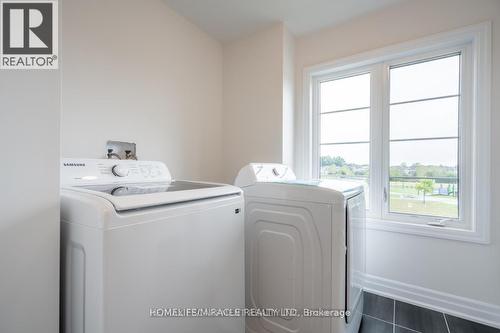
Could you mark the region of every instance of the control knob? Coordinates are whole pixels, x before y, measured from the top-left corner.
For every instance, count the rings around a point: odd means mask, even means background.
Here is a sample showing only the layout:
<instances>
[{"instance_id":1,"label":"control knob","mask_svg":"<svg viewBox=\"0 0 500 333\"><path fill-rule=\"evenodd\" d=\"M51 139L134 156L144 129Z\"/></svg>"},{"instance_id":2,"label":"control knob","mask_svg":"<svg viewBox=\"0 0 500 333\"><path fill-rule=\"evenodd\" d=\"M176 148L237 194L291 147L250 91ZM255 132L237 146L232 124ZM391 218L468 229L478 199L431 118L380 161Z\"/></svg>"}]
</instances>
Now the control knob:
<instances>
[{"instance_id":1,"label":"control knob","mask_svg":"<svg viewBox=\"0 0 500 333\"><path fill-rule=\"evenodd\" d=\"M129 169L123 166L118 165L114 165L111 170L114 175L118 177L124 177L128 176L129 172Z\"/></svg>"}]
</instances>

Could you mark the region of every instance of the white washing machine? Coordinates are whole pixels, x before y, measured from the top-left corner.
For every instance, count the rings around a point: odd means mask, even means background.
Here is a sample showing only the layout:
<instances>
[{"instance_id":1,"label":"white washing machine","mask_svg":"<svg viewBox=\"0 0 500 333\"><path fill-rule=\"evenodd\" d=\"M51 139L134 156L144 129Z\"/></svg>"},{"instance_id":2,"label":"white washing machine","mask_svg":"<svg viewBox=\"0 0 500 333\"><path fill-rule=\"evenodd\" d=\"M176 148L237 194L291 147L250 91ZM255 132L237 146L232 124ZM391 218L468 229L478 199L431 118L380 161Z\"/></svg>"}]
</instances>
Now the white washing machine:
<instances>
[{"instance_id":1,"label":"white washing machine","mask_svg":"<svg viewBox=\"0 0 500 333\"><path fill-rule=\"evenodd\" d=\"M67 333L201 333L244 333L244 317L188 317L188 315L205 314L197 310L209 311L220 308L244 308L244 200L240 189L230 185L181 181L173 180L167 167L162 162L77 159L64 159L61 164L62 187L61 218L62 241L61 246L62 316L61 331Z\"/></svg>"},{"instance_id":2,"label":"white washing machine","mask_svg":"<svg viewBox=\"0 0 500 333\"><path fill-rule=\"evenodd\" d=\"M234 185L243 188L245 196L246 306L250 308L277 309L298 309L297 313L286 313L282 316L247 317L246 327L247 333L342 333L346 332L357 333L360 325L363 305L362 289L365 270L365 204L363 187L355 182L324 180L298 181L290 167L278 164L250 164L239 172ZM351 315L343 317L348 310ZM322 310L313 313L309 310Z\"/></svg>"}]
</instances>

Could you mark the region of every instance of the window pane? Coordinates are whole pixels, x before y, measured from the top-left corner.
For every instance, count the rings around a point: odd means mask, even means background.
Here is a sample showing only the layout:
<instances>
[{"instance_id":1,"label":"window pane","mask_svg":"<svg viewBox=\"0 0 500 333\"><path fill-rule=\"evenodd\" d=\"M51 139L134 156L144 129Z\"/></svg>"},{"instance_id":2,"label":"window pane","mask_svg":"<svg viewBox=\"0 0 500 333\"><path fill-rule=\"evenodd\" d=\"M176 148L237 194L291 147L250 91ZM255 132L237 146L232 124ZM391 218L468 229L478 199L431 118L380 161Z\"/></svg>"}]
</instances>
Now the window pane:
<instances>
[{"instance_id":1,"label":"window pane","mask_svg":"<svg viewBox=\"0 0 500 333\"><path fill-rule=\"evenodd\" d=\"M350 109L359 108L365 108L370 106L370 74L365 74L324 82L320 83L320 92L321 100L320 104L321 112L326 112Z\"/></svg>"},{"instance_id":2,"label":"window pane","mask_svg":"<svg viewBox=\"0 0 500 333\"><path fill-rule=\"evenodd\" d=\"M458 139L448 139L444 140L434 140L390 142L390 193L389 208L390 212L454 218L458 218Z\"/></svg>"},{"instance_id":3,"label":"window pane","mask_svg":"<svg viewBox=\"0 0 500 333\"><path fill-rule=\"evenodd\" d=\"M370 129L370 112L368 108L360 110L322 114L321 117L321 143L357 142L362 141L369 141Z\"/></svg>"},{"instance_id":4,"label":"window pane","mask_svg":"<svg viewBox=\"0 0 500 333\"><path fill-rule=\"evenodd\" d=\"M413 141L391 142L390 145L390 166L398 166L402 164L411 165L415 164L426 165L457 167L458 155L458 139L445 139L441 140L431 140Z\"/></svg>"},{"instance_id":5,"label":"window pane","mask_svg":"<svg viewBox=\"0 0 500 333\"><path fill-rule=\"evenodd\" d=\"M368 185L369 181L369 143L348 144L326 145L321 145L320 174L320 178L325 179L346 179L358 181L364 185L367 208L369 208L368 204L369 202L369 189Z\"/></svg>"},{"instance_id":6,"label":"window pane","mask_svg":"<svg viewBox=\"0 0 500 333\"><path fill-rule=\"evenodd\" d=\"M344 144L322 145L321 148L322 166L326 165L325 164L322 157L330 157L334 158L337 157L343 159L340 161L335 165L342 166L350 164L354 167L357 166L368 166L369 162L369 143L357 143L355 144ZM329 162L326 164L334 164Z\"/></svg>"},{"instance_id":7,"label":"window pane","mask_svg":"<svg viewBox=\"0 0 500 333\"><path fill-rule=\"evenodd\" d=\"M442 178L431 179L423 178L391 178L390 185L390 199L389 203L391 212L398 213L416 215L423 215L447 218L459 218L458 205L458 183L456 179Z\"/></svg>"},{"instance_id":8,"label":"window pane","mask_svg":"<svg viewBox=\"0 0 500 333\"><path fill-rule=\"evenodd\" d=\"M460 56L455 54L454 56L393 68L390 69L390 102L394 103L442 96L459 94Z\"/></svg>"},{"instance_id":9,"label":"window pane","mask_svg":"<svg viewBox=\"0 0 500 333\"><path fill-rule=\"evenodd\" d=\"M440 137L458 137L458 114L459 110L458 101L458 97L451 97L442 99L402 104L394 105L390 107L390 140L399 139L423 138Z\"/></svg>"}]
</instances>

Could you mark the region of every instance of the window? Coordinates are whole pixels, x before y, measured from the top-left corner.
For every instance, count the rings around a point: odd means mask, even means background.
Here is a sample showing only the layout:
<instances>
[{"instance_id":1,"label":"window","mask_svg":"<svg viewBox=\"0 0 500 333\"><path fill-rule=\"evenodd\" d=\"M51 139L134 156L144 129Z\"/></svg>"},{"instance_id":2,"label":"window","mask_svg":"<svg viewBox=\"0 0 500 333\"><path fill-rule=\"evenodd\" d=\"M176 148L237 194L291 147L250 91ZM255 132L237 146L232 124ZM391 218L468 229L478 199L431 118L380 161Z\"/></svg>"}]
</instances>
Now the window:
<instances>
[{"instance_id":1,"label":"window","mask_svg":"<svg viewBox=\"0 0 500 333\"><path fill-rule=\"evenodd\" d=\"M337 178L358 181L364 185L367 199L367 215L373 228L455 239L487 242L489 217L489 60L490 48L488 36L491 26L484 24L461 31L444 34L339 61L335 64L320 65L306 70L305 94L304 141L304 176L327 179Z\"/></svg>"},{"instance_id":2,"label":"window","mask_svg":"<svg viewBox=\"0 0 500 333\"><path fill-rule=\"evenodd\" d=\"M389 212L403 214L428 216L440 218L459 219L459 177L458 173L459 159L459 141L460 63L461 53L441 57L437 59L425 59L416 63L396 65L389 68L390 95L389 100L390 137L389 152Z\"/></svg>"},{"instance_id":3,"label":"window","mask_svg":"<svg viewBox=\"0 0 500 333\"><path fill-rule=\"evenodd\" d=\"M368 198L370 134L370 75L369 73L320 82L320 178L344 178L363 182Z\"/></svg>"}]
</instances>

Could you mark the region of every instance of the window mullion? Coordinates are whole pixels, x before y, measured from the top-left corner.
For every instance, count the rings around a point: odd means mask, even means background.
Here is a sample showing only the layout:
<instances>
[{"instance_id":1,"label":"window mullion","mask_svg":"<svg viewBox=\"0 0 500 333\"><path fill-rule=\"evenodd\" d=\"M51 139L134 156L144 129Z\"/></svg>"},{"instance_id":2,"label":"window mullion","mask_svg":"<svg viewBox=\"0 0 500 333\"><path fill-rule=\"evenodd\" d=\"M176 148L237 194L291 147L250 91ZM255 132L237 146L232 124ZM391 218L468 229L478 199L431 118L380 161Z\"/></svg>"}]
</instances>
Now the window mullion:
<instances>
[{"instance_id":1,"label":"window mullion","mask_svg":"<svg viewBox=\"0 0 500 333\"><path fill-rule=\"evenodd\" d=\"M319 178L320 176L319 172L320 164L320 138L321 136L320 119L321 112L320 107L320 82L317 78L313 81L312 94L312 108L313 110L311 120L312 137L311 138L311 161L310 166L308 172L308 177L313 178Z\"/></svg>"},{"instance_id":2,"label":"window mullion","mask_svg":"<svg viewBox=\"0 0 500 333\"><path fill-rule=\"evenodd\" d=\"M380 64L381 80L381 93L380 102L381 108L380 112L381 126L381 139L380 143L381 155L380 163L381 163L380 177L381 181L381 195L379 204L381 208L381 217L386 220L389 208L389 197L390 193L389 182L390 147L390 87L389 64L385 63Z\"/></svg>"},{"instance_id":3,"label":"window mullion","mask_svg":"<svg viewBox=\"0 0 500 333\"><path fill-rule=\"evenodd\" d=\"M381 202L383 197L382 186L382 140L383 132L382 128L383 94L383 70L382 65L378 64L373 67L371 74L371 93L370 97L371 101L370 124L370 201L370 210L367 215L376 218L381 218Z\"/></svg>"}]
</instances>

